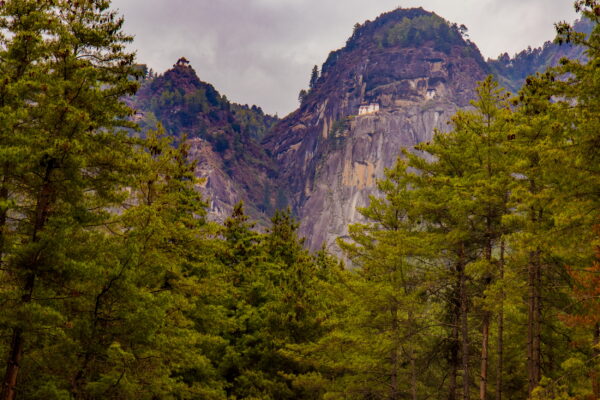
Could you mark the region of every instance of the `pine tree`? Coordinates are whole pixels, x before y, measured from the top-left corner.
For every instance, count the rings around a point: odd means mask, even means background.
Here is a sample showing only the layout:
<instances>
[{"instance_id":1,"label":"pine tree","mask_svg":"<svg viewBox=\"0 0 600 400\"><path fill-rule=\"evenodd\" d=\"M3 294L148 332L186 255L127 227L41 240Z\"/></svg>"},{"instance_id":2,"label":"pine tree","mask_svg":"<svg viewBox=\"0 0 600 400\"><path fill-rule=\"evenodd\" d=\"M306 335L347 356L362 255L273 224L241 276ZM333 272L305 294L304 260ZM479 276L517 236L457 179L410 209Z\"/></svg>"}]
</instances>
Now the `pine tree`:
<instances>
[{"instance_id":1,"label":"pine tree","mask_svg":"<svg viewBox=\"0 0 600 400\"><path fill-rule=\"evenodd\" d=\"M311 73L311 75L309 83L309 90L311 90L311 91L315 89L319 78L319 70L317 65L315 65L312 70Z\"/></svg>"},{"instance_id":2,"label":"pine tree","mask_svg":"<svg viewBox=\"0 0 600 400\"><path fill-rule=\"evenodd\" d=\"M232 216L226 220L223 232L224 246L221 259L226 269L225 278L231 282L231 297L226 303L231 315L231 328L223 334L229 343L224 355L219 362L221 372L230 385L227 395L238 398L290 399L310 398L314 391L307 389L301 382L312 369L305 361L288 352L288 347L309 342L321 335L319 281L329 279L329 271L318 267L316 262L302 246L302 242L297 235L297 225L289 211L277 211L272 219L272 226L265 235L252 231L253 225L244 214L242 205L238 204L234 209ZM322 256L322 264L328 265L327 257Z\"/></svg>"},{"instance_id":3,"label":"pine tree","mask_svg":"<svg viewBox=\"0 0 600 400\"><path fill-rule=\"evenodd\" d=\"M496 311L495 305L502 302L502 293L494 293L494 287L503 286L502 278L505 262L505 236L508 232L501 219L509 214L508 201L514 182L510 167L515 160L509 145L512 135L511 113L507 100L507 96L489 76L477 89L477 96L473 103L476 112L459 112L453 118L453 130L451 134L456 142L452 145L464 153L462 181L460 185L471 190L471 196L476 200L471 219L478 243L480 255L473 265L478 267L474 272L480 287L476 290L481 293L482 303L477 305L481 314L482 333L480 379L480 388L479 399L485 400L488 390L488 365L490 350L489 342L492 311ZM498 310L498 340L502 341L502 306ZM502 352L499 344L498 364L498 378L502 377ZM502 385L499 381L497 389L501 393Z\"/></svg>"},{"instance_id":4,"label":"pine tree","mask_svg":"<svg viewBox=\"0 0 600 400\"><path fill-rule=\"evenodd\" d=\"M340 244L359 267L359 276L364 276L364 286L360 289L366 300L356 300L359 305L386 293L386 285L390 285L390 298L373 306L372 313L381 314L381 322L388 315L398 315L394 305L402 304L401 309L408 313L408 323L392 318L384 332L396 332L395 336L401 336L399 329L416 329L427 314L421 306L427 297L431 300L428 310L436 310L436 317L445 319L449 328L438 330L437 336L447 335L444 341L448 350L446 364L450 371L447 387L448 398L456 398L460 393L465 400L471 396L474 365L472 349L478 346L474 339L472 324L481 324L480 398L486 398L487 393L490 328L493 313L502 313L495 304L503 302L504 236L507 232L502 220L508 213L508 199L514 180L509 167L513 157L509 150L512 114L507 102L507 95L497 88L497 84L488 77L478 89L478 97L473 103L475 110L460 112L452 118L452 132L437 133L431 143L419 145L418 150L426 151L432 158L405 152L408 162L399 160L394 168L386 173L387 179L378 184L385 199L372 198L369 207L360 211L372 224L353 226L349 232L353 242ZM410 353L409 361L399 361L399 351L392 346L387 360L397 360L400 365L411 363L411 397L418 397L424 377L418 367L417 351L408 344L400 341L405 356ZM389 384L388 399L402 396L398 389L410 384L398 385L398 368L392 363L388 378L372 378ZM390 304L391 312L385 312L382 304ZM370 367L368 371L382 371L382 367ZM405 285L412 279L412 287L398 286L401 282ZM423 337L434 334L435 329L431 328ZM411 297L414 291L424 297ZM431 289L434 280L438 289ZM460 377L462 390L458 386Z\"/></svg>"},{"instance_id":5,"label":"pine tree","mask_svg":"<svg viewBox=\"0 0 600 400\"><path fill-rule=\"evenodd\" d=\"M212 257L210 247L215 228L204 220L206 205L197 191L193 165L189 163L187 146L184 139L177 147L160 131L147 133L144 147L137 153L139 163L143 168L131 188L132 194L112 229L118 229L118 235L111 237L112 265L104 265L107 278L96 280L102 284L93 309L99 313L92 325L98 332L90 337L92 341L110 338L104 345L99 341L92 348L108 347L107 354L110 361L111 351L117 346L119 360L113 366L103 361L92 369L87 386L96 397L102 397L108 386L120 398L138 397L199 396L207 398L224 398L223 383L209 361L210 346L223 343L211 336L220 332L200 326L195 330L192 323L197 310L211 306L207 295L215 286L210 280L215 277L212 263L204 259L206 253ZM127 382L122 384L114 377L127 375ZM183 379L193 371L194 379ZM125 365L119 365L125 357L129 359Z\"/></svg>"},{"instance_id":6,"label":"pine tree","mask_svg":"<svg viewBox=\"0 0 600 400\"><path fill-rule=\"evenodd\" d=\"M3 281L10 282L6 297L18 300L2 315L13 333L2 391L2 399L15 399L20 368L27 365L25 350L37 346L40 332L47 330L63 336L65 328L53 322L66 323L62 314L52 299L72 297L69 290L77 261L70 253L68 243L78 239L91 226L98 226L107 217L105 210L123 198L121 188L129 179L131 145L125 133L117 131L119 127L129 125L125 119L131 112L119 98L135 91L133 56L125 51L125 45L132 39L119 31L124 21L108 8L108 1L51 1L12 0L3 2L1 9L1 24L6 33L2 37L1 56L3 122L2 131L2 203Z\"/></svg>"},{"instance_id":7,"label":"pine tree","mask_svg":"<svg viewBox=\"0 0 600 400\"><path fill-rule=\"evenodd\" d=\"M239 203L235 206L231 216L225 221L223 232L224 245L220 257L225 269L224 278L230 285L228 297L225 303L231 320L229 328L222 334L228 343L225 353L218 362L221 373L229 384L228 396L239 398L288 398L290 394L287 384L271 371L278 366L273 364L274 351L272 342L266 328L266 306L275 300L271 269L265 249L265 235L254 231L255 224L244 214L243 204Z\"/></svg>"},{"instance_id":8,"label":"pine tree","mask_svg":"<svg viewBox=\"0 0 600 400\"><path fill-rule=\"evenodd\" d=\"M131 112L121 99L136 90L133 56L124 50L131 38L119 32L124 21L108 8L108 1L3 1L1 24L10 33L2 37L2 129L2 212L2 326L13 334L11 343L1 343L9 358L2 391L2 399L25 398L144 398L205 393L205 398L217 398L220 387L201 352L188 351L200 347L202 336L190 330L189 314L194 307L193 296L197 294L197 263L189 250L201 248L204 203L199 200L184 148L175 151L166 140L149 134L148 141L132 138L124 128L134 127L127 119ZM215 380L215 385L187 385L180 377L189 369L203 370L204 376Z\"/></svg>"},{"instance_id":9,"label":"pine tree","mask_svg":"<svg viewBox=\"0 0 600 400\"><path fill-rule=\"evenodd\" d=\"M350 229L351 242L339 241L340 245L349 257L359 268L354 277L348 279L350 305L341 328L346 346L342 351L348 355L348 372L333 389L345 398L377 398L384 399L417 398L424 395L424 382L427 341L423 335L428 324L433 305L427 299L427 290L424 278L429 272L427 265L419 261L429 250L419 231L419 227L409 214L414 194L406 185L405 165L400 160L396 166L386 172L386 179L378 182L378 188L385 197L380 199L372 196L369 207L360 210L370 223L352 225ZM333 331L332 339L339 337L341 332Z\"/></svg>"},{"instance_id":10,"label":"pine tree","mask_svg":"<svg viewBox=\"0 0 600 400\"><path fill-rule=\"evenodd\" d=\"M302 105L308 94L308 93L305 89L301 89L298 95L298 101L300 105Z\"/></svg>"},{"instance_id":11,"label":"pine tree","mask_svg":"<svg viewBox=\"0 0 600 400\"><path fill-rule=\"evenodd\" d=\"M568 367L566 372L570 379L570 386L576 389L581 395L594 400L600 399L600 380L598 374L598 367L600 359L600 304L598 300L600 296L600 265L597 260L593 265L583 268L568 268L569 274L573 281L573 289L572 293L574 305L568 312L560 315L561 319L576 330L577 340L573 340L575 351L570 354L570 358L562 365ZM597 249L596 258L600 258L600 249Z\"/></svg>"},{"instance_id":12,"label":"pine tree","mask_svg":"<svg viewBox=\"0 0 600 400\"><path fill-rule=\"evenodd\" d=\"M593 22L594 26L589 37L574 32L572 27L563 23L557 25L558 36L557 41L571 42L586 47L587 63L581 63L571 60L563 60L555 72L559 74L568 74L569 78L566 82L554 80L552 87L557 93L576 106L568 109L572 115L568 128L574 128L574 132L569 131L569 144L566 157L570 162L569 177L560 186L561 191L572 194L567 199L566 207L562 209L562 216L573 226L583 230L583 234L576 235L577 239L585 243L592 243L595 251L595 260L587 266L583 263L569 267L568 271L574 282L573 296L576 305L566 313L566 320L577 328L583 328L583 337L581 341L587 344L580 347L584 357L573 356L577 368L571 368L571 372L585 373L583 381L589 379L587 395L592 399L600 399L600 380L598 376L600 331L600 324L597 317L598 305L597 301L600 284L598 280L598 228L597 224L599 203L598 192L600 173L597 167L597 160L600 155L598 148L600 89L598 79L600 72L598 65L600 58L600 4L596 1L577 1L574 6L583 16ZM596 237L585 236L591 230ZM583 248L583 254L589 254L589 248ZM590 229L590 223L596 223L594 229Z\"/></svg>"},{"instance_id":13,"label":"pine tree","mask_svg":"<svg viewBox=\"0 0 600 400\"><path fill-rule=\"evenodd\" d=\"M594 358L593 339L597 334L593 318L586 323L572 323L578 320L582 322L588 318L582 304L594 309L593 303L581 297L594 293L595 247L597 240L596 226L599 217L598 186L600 176L597 166L598 154L598 115L599 95L598 78L600 3L593 1L575 1L575 9L594 24L590 36L576 32L566 23L557 24L557 43L572 43L586 47L587 62L563 59L558 66L541 75L529 78L521 96L523 113L529 118L524 126L538 127L535 139L536 158L528 164L538 166L536 171L527 177L536 177L535 185L530 188L525 204L538 209L538 217L524 230L538 238L536 250L536 280L538 297L548 301L547 308L563 310L570 328L576 328L569 334L578 337L574 342L588 342L588 348L576 346L580 354L565 351L561 353L561 369L541 380L539 372L533 371L534 380L532 390L536 396L551 398L560 391L560 373L570 378L565 388L582 396L599 397L595 375L584 377L581 372L593 370ZM545 348L541 346L542 355L556 351L556 344L551 342L551 333L542 329L551 322L538 317L533 323L543 326L537 329L541 338L535 342L550 342ZM574 285L573 291L562 291L563 298L558 302L556 293L548 294L558 281ZM586 391L581 384L586 378L592 381ZM588 327L587 338L578 329L584 326ZM557 331L557 323L552 323L552 330ZM540 358L534 347L534 358ZM545 215L541 219L542 205ZM569 273L565 277L565 265Z\"/></svg>"}]
</instances>

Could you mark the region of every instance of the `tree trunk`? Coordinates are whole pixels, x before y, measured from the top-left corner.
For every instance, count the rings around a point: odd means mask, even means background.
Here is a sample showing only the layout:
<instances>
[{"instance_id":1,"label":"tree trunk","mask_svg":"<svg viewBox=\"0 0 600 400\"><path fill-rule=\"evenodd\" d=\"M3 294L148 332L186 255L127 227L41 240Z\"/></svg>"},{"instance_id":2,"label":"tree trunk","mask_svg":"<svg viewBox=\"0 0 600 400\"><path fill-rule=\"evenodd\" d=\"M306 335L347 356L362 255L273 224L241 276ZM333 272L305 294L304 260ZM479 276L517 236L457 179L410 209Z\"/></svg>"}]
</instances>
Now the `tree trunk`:
<instances>
[{"instance_id":1,"label":"tree trunk","mask_svg":"<svg viewBox=\"0 0 600 400\"><path fill-rule=\"evenodd\" d=\"M530 253L530 260L528 268L528 289L529 293L528 310L528 371L529 393L531 393L539 383L541 379L541 307L540 284L541 278L540 251L537 250Z\"/></svg>"},{"instance_id":2,"label":"tree trunk","mask_svg":"<svg viewBox=\"0 0 600 400\"><path fill-rule=\"evenodd\" d=\"M485 311L484 314L482 324L482 339L481 362L481 366L480 373L481 371L480 392L479 400L485 400L487 391L488 371L488 350L489 338L490 316L489 312Z\"/></svg>"},{"instance_id":3,"label":"tree trunk","mask_svg":"<svg viewBox=\"0 0 600 400\"><path fill-rule=\"evenodd\" d=\"M392 316L392 347L390 356L392 365L391 374L390 400L397 400L399 397L398 374L399 360L398 342L399 338L399 328L397 307L394 303L391 310Z\"/></svg>"},{"instance_id":4,"label":"tree trunk","mask_svg":"<svg viewBox=\"0 0 600 400\"><path fill-rule=\"evenodd\" d=\"M449 362L451 369L448 400L457 400L457 378L459 366L459 330L460 310L459 293L456 287L452 300L452 329Z\"/></svg>"},{"instance_id":5,"label":"tree trunk","mask_svg":"<svg viewBox=\"0 0 600 400\"><path fill-rule=\"evenodd\" d=\"M413 312L412 310L409 310L408 315L409 332L410 332L409 338L408 349L408 354L410 362L411 376L411 394L412 400L417 400L417 390L418 374L416 362L415 351L413 347L412 340L416 340L416 323ZM404 293L408 294L406 288Z\"/></svg>"},{"instance_id":6,"label":"tree trunk","mask_svg":"<svg viewBox=\"0 0 600 400\"><path fill-rule=\"evenodd\" d=\"M600 323L596 323L594 326L593 339L593 357L591 379L593 396L592 399L597 400L600 398L600 381L598 377L597 367L600 355L600 350L598 347L600 344Z\"/></svg>"},{"instance_id":7,"label":"tree trunk","mask_svg":"<svg viewBox=\"0 0 600 400\"><path fill-rule=\"evenodd\" d=\"M24 345L22 329L16 328L13 332L13 337L5 376L1 396L2 400L14 400L16 396L16 389L18 373L19 371L23 353L23 347Z\"/></svg>"},{"instance_id":8,"label":"tree trunk","mask_svg":"<svg viewBox=\"0 0 600 400\"><path fill-rule=\"evenodd\" d=\"M2 388L2 393L0 398L3 400L15 400L16 395L17 380L21 365L24 351L24 337L22 328L15 328L13 331L13 336L8 359L7 366ZM35 275L30 274L27 279L25 289L25 293L22 298L22 302L25 304L31 302L35 279Z\"/></svg>"},{"instance_id":9,"label":"tree trunk","mask_svg":"<svg viewBox=\"0 0 600 400\"><path fill-rule=\"evenodd\" d=\"M528 343L527 349L528 361L528 392L531 393L538 385L541 379L541 251L539 247L534 251L530 251L529 255L528 272ZM530 220L536 227L543 219L543 209L532 206L530 210ZM530 180L530 192L534 194L538 192L536 181Z\"/></svg>"},{"instance_id":10,"label":"tree trunk","mask_svg":"<svg viewBox=\"0 0 600 400\"><path fill-rule=\"evenodd\" d=\"M411 347L410 355L411 377L411 390L412 400L417 400L417 373L416 362L414 354L414 352Z\"/></svg>"},{"instance_id":11,"label":"tree trunk","mask_svg":"<svg viewBox=\"0 0 600 400\"><path fill-rule=\"evenodd\" d=\"M500 303L497 322L498 326L497 355L496 388L496 400L502 400L503 388L503 342L504 320L504 292L501 288L500 297ZM504 240L502 240L500 246L499 274L499 278L501 282L501 287L503 287L504 271L504 259L505 245Z\"/></svg>"},{"instance_id":12,"label":"tree trunk","mask_svg":"<svg viewBox=\"0 0 600 400\"><path fill-rule=\"evenodd\" d=\"M479 400L486 400L488 376L489 331L490 327L491 313L486 308L487 306L484 301L483 307L482 330L481 364L480 369L480 391ZM485 250L486 261L491 265L492 261L492 250L493 244L492 240L491 219L489 216L487 219L487 237L488 237ZM492 281L491 275L487 274L484 280L484 292L491 283ZM488 210L489 214L491 214L491 210Z\"/></svg>"},{"instance_id":13,"label":"tree trunk","mask_svg":"<svg viewBox=\"0 0 600 400\"><path fill-rule=\"evenodd\" d=\"M461 332L462 367L463 371L462 377L463 379L463 400L469 400L470 396L469 352L470 352L469 346L468 323L468 311L466 283L466 276L462 259L458 266L459 276L460 310Z\"/></svg>"},{"instance_id":14,"label":"tree trunk","mask_svg":"<svg viewBox=\"0 0 600 400\"><path fill-rule=\"evenodd\" d=\"M16 395L16 389L17 381L24 353L24 332L22 328L18 327L13 329L13 337L9 353L5 375L2 387L2 394L0 400L14 400ZM51 206L54 201L54 191L50 180L52 172L55 168L55 161L49 161L46 167L43 183L37 197L31 242L34 243L39 241L38 233L43 230L46 223ZM23 270L28 271L21 300L21 304L27 304L31 302L35 284L38 259L38 253L23 266Z\"/></svg>"},{"instance_id":15,"label":"tree trunk","mask_svg":"<svg viewBox=\"0 0 600 400\"><path fill-rule=\"evenodd\" d=\"M534 366L533 374L534 372L535 387L541 382L541 327L542 313L541 290L541 267L540 252L538 249L536 256L535 281L536 279L535 288L535 297L536 295L535 304L535 331L533 347L534 361L533 368Z\"/></svg>"},{"instance_id":16,"label":"tree trunk","mask_svg":"<svg viewBox=\"0 0 600 400\"><path fill-rule=\"evenodd\" d=\"M534 372L534 352L533 348L535 325L535 319L534 315L536 307L535 306L535 269L533 259L533 255L531 252L530 257L530 261L528 265L528 313L527 336L527 360L528 382L528 392L531 393L535 387Z\"/></svg>"},{"instance_id":17,"label":"tree trunk","mask_svg":"<svg viewBox=\"0 0 600 400\"><path fill-rule=\"evenodd\" d=\"M531 393L535 387L533 375L533 347L534 325L534 315L535 306L534 302L535 298L535 292L534 285L535 285L533 260L533 255L530 253L530 261L528 265L528 312L527 335L527 362L528 384L528 392Z\"/></svg>"}]
</instances>

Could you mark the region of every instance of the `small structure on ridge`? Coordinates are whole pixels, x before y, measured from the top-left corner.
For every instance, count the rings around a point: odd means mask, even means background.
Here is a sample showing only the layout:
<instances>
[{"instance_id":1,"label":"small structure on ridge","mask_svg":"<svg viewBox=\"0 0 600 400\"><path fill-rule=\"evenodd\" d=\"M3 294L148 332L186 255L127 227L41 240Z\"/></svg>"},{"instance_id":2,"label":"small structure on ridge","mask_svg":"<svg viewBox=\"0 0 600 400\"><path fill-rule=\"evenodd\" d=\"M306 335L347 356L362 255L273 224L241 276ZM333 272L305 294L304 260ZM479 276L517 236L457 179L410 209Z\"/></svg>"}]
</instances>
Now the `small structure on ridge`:
<instances>
[{"instance_id":1,"label":"small structure on ridge","mask_svg":"<svg viewBox=\"0 0 600 400\"><path fill-rule=\"evenodd\" d=\"M181 57L174 66L175 67L188 67L190 66L190 62L185 57Z\"/></svg>"}]
</instances>

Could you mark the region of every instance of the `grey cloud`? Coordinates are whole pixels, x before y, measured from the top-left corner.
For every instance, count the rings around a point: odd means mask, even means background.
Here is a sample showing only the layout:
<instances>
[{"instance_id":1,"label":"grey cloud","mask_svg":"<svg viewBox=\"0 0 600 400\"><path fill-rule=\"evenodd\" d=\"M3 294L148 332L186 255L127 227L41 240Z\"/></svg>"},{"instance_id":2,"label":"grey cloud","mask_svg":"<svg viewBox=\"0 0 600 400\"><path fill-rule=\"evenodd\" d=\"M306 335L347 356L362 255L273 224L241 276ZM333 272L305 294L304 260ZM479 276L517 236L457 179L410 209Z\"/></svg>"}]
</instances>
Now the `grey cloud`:
<instances>
[{"instance_id":1,"label":"grey cloud","mask_svg":"<svg viewBox=\"0 0 600 400\"><path fill-rule=\"evenodd\" d=\"M113 0L113 4L126 18L125 30L137 37L132 47L138 51L138 59L159 72L166 70L181 56L186 56L191 62L201 79L211 83L231 100L244 104L257 104L268 112L283 115L297 107L297 93L307 85L312 65L322 65L329 51L342 47L352 30L354 23L376 18L381 13L395 8L421 6L451 21L465 24L469 27L472 40L476 42L486 57L494 57L505 51L512 54L529 46L538 46L553 36L552 22L575 19L570 0L299 0Z\"/></svg>"}]
</instances>

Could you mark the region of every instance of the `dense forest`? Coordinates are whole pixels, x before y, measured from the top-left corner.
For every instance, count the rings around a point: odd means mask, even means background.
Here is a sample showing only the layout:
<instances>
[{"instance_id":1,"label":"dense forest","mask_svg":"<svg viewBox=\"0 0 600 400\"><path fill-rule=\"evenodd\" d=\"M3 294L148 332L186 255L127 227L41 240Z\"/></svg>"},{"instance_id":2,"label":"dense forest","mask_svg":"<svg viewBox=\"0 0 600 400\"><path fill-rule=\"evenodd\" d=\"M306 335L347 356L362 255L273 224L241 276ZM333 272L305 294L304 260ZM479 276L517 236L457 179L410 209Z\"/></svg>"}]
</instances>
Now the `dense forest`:
<instances>
[{"instance_id":1,"label":"dense forest","mask_svg":"<svg viewBox=\"0 0 600 400\"><path fill-rule=\"evenodd\" d=\"M557 23L557 42L585 47L586 61L562 59L559 65L529 78L516 96L508 95L491 77L480 83L472 108L455 114L446 133L437 132L432 141L404 151L378 184L381 193L361 212L370 222L351 226L350 237L339 241L347 260L345 264L323 250L311 255L297 234L298 225L289 211L276 211L266 232L255 229L241 202L222 225L206 218L207 200L199 193L185 138L158 126L142 133L125 99L137 91L143 73L126 47L133 39L122 32L123 21L106 0L3 0L0 4L0 352L5 363L0 399L445 399L600 399L600 1L576 0L575 9L592 22L591 34L578 33L567 23ZM181 104L223 109L227 102L203 87L202 95ZM409 39L412 23L408 20L381 39L386 43ZM262 135L249 119L243 128L250 135ZM437 33L455 35L433 19ZM170 90L164 101L178 101Z\"/></svg>"}]
</instances>

